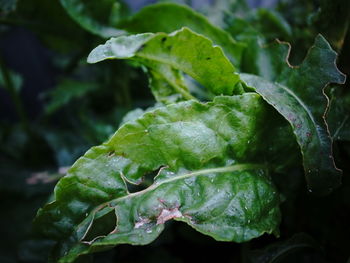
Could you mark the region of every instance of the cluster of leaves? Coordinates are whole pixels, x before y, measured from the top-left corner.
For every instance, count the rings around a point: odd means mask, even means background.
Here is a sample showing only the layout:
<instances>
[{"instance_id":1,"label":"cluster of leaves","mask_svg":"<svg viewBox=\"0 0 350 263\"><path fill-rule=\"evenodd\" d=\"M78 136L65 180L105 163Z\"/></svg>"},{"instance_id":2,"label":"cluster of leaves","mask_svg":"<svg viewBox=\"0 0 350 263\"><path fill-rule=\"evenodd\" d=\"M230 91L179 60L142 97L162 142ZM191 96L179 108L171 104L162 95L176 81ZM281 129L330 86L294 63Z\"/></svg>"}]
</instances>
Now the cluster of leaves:
<instances>
[{"instance_id":1,"label":"cluster of leaves","mask_svg":"<svg viewBox=\"0 0 350 263\"><path fill-rule=\"evenodd\" d=\"M121 122L120 128L104 143L91 149L73 165L55 187L54 195L48 204L38 212L35 222L37 231L56 243L50 257L52 261L72 262L84 255L108 249L120 244L144 245L153 242L164 229L164 224L171 219L184 222L199 232L221 241L247 242L266 233L273 233L278 237L281 217L299 215L291 209L280 211L281 201L289 205L308 191L318 195L328 194L341 185L341 171L335 166L332 146L333 140L338 141L336 150L346 151L336 161L341 163L345 156L349 155L349 96L337 84L345 84L345 75L336 68L337 54L322 35L317 35L319 17L333 7L325 0L320 11L311 17L311 29L305 29L304 21L287 20L278 12L265 9L249 9L243 1L216 1L213 6L202 6L199 13L186 6L173 3L160 3L147 6L135 14L129 16L127 5L113 1L104 2L61 0L59 7L43 2L43 13L26 26L38 33L47 45L64 55L76 45L78 52L56 62L66 77L47 95L52 99L45 107L45 118L54 118L55 113L68 109L67 119L72 110L78 112L66 128L78 127L72 132L53 131L43 123L29 124L18 95L21 79L3 66L0 82L12 94L25 136L26 148L44 142L42 153L53 150L56 166L67 166L89 146L103 142L116 127L117 121L130 108L141 106L127 114ZM273 246L264 253L252 255L251 261L274 260L289 249L315 247L309 237L297 236L283 244ZM7 25L31 17L36 10L19 1L17 12L11 13L17 1L4 5L4 21ZM135 102L131 101L132 87L144 82L140 68L148 77L148 84L157 104ZM341 50L345 37L348 19L337 23L338 32L330 30L333 23L323 31L337 50ZM83 62L89 50L104 38L112 37L108 41L92 50L87 60L90 64L113 59L113 61L94 66L87 65ZM25 150L22 156L12 152L10 143L4 150L4 160L21 159L28 154ZM42 21L58 22L57 31L44 29ZM288 43L274 40L275 38L303 45L290 56L291 48ZM301 17L305 11L291 9L286 14ZM314 41L302 62L299 62L310 42ZM53 8L55 16L48 18L45 11ZM12 129L1 136L4 141L13 133ZM289 3L278 5L278 10L284 11ZM82 141L77 143L76 134L83 135ZM282 234L288 224L282 222ZM305 175L306 184L302 183L301 175ZM114 86L118 86L118 93L110 88ZM299 66L290 66L298 61ZM342 6L340 1L333 5ZM299 194L292 193L297 188Z\"/></svg>"}]
</instances>

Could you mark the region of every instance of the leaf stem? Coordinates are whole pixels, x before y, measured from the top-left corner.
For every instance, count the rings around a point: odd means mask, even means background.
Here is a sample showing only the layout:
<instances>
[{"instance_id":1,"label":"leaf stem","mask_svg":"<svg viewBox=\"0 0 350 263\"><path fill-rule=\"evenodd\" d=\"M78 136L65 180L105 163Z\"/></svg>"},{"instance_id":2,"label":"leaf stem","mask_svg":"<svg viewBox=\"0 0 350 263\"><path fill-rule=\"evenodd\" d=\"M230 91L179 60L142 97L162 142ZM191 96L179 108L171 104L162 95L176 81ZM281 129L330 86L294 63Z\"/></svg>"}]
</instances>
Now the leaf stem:
<instances>
[{"instance_id":1,"label":"leaf stem","mask_svg":"<svg viewBox=\"0 0 350 263\"><path fill-rule=\"evenodd\" d=\"M190 100L194 100L198 101L198 99L185 90L181 88L181 87L174 83L170 81L168 81L171 86L185 98L185 99Z\"/></svg>"},{"instance_id":2,"label":"leaf stem","mask_svg":"<svg viewBox=\"0 0 350 263\"><path fill-rule=\"evenodd\" d=\"M160 76L165 79L172 88L183 96L185 99L190 100L194 100L198 101L198 99L192 95L186 90L177 84L173 81L172 81L168 78L167 78L165 74L160 74L157 70L153 69L150 73L151 74L155 74Z\"/></svg>"}]
</instances>

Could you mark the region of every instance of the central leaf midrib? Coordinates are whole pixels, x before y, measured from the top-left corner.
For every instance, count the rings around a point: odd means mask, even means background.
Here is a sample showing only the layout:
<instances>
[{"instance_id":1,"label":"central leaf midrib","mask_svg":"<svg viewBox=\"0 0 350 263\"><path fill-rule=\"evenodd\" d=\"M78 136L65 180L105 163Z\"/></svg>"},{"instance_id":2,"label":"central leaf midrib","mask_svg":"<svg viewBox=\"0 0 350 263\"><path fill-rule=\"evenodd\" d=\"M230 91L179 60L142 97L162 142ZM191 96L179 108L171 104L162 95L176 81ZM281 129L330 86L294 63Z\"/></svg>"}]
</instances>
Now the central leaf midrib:
<instances>
[{"instance_id":1,"label":"central leaf midrib","mask_svg":"<svg viewBox=\"0 0 350 263\"><path fill-rule=\"evenodd\" d=\"M158 183L155 183L143 190L120 197L111 200L106 203L106 205L112 202L118 202L128 198L132 198L154 190L160 186L165 184L184 179L194 177L201 175L217 173L222 173L238 171L249 170L262 169L267 168L266 165L250 163L245 163L247 164L238 164L230 166L221 167L204 169L187 173L182 175L175 176L168 179L166 179Z\"/></svg>"}]
</instances>

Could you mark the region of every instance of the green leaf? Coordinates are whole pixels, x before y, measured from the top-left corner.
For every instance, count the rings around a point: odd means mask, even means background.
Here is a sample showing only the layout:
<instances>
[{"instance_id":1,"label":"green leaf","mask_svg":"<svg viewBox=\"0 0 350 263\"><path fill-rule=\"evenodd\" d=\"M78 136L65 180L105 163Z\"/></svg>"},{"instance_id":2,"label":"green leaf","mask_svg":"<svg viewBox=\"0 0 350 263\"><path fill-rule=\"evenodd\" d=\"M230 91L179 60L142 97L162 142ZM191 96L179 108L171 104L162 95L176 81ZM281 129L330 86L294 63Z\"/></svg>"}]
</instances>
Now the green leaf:
<instances>
[{"instance_id":1,"label":"green leaf","mask_svg":"<svg viewBox=\"0 0 350 263\"><path fill-rule=\"evenodd\" d=\"M334 140L346 141L350 141L350 94L346 88L341 89L340 87L333 87L330 93L330 103L329 110L327 116L327 121L331 135Z\"/></svg>"},{"instance_id":2,"label":"green leaf","mask_svg":"<svg viewBox=\"0 0 350 263\"><path fill-rule=\"evenodd\" d=\"M55 89L51 90L48 94L50 98L50 102L46 106L45 111L47 114L51 114L55 112L62 107L70 102L74 99L77 99L82 97L92 90L96 90L99 86L95 83L89 82L84 82L68 79L64 79L58 85Z\"/></svg>"},{"instance_id":3,"label":"green leaf","mask_svg":"<svg viewBox=\"0 0 350 263\"><path fill-rule=\"evenodd\" d=\"M6 80L6 78L3 72L0 75L0 88L5 88L8 92L11 88L7 86L10 84L6 82L10 81L11 84L12 89L13 87L13 92L17 93L17 95L20 91L22 87L23 82L23 78L17 73L10 70L8 70L9 78L9 80Z\"/></svg>"},{"instance_id":4,"label":"green leaf","mask_svg":"<svg viewBox=\"0 0 350 263\"><path fill-rule=\"evenodd\" d=\"M295 135L302 152L305 172L309 190L321 194L329 193L336 187L340 185L341 177L341 171L336 168L334 162L332 154L332 143L325 119L325 115L328 105L328 99L324 92L324 87L330 83L337 83L342 84L345 80L345 75L338 70L335 64L337 55L331 48L326 40L320 34L316 39L313 47L311 47L306 58L300 66L294 68L285 64L279 75L274 77L276 82L272 82L257 76L246 74L241 74L240 76L244 83L255 90L285 118L292 126ZM287 59L288 52L283 59Z\"/></svg>"},{"instance_id":5,"label":"green leaf","mask_svg":"<svg viewBox=\"0 0 350 263\"><path fill-rule=\"evenodd\" d=\"M67 53L72 55L72 50L79 53L84 49L84 45L80 44L85 41L88 44L86 31L73 21L62 6L58 0L53 1L39 0L35 0L35 4L31 1L17 1L17 5L16 12L10 13L8 19L11 25L12 24L24 27L37 34L40 40L46 45L61 53Z\"/></svg>"},{"instance_id":6,"label":"green leaf","mask_svg":"<svg viewBox=\"0 0 350 263\"><path fill-rule=\"evenodd\" d=\"M170 34L160 33L154 34L148 33L129 36L123 36L108 40L104 45L100 45L91 52L88 58L88 63L95 63L107 59L130 59L138 61L159 74L179 93L189 100L192 96L174 82L176 78L170 68L182 71L196 80L214 94L218 95L222 94L227 95L232 95L239 78L235 72L235 68L225 56L221 48L213 45L211 41L205 37L197 34L187 28L183 28Z\"/></svg>"},{"instance_id":7,"label":"green leaf","mask_svg":"<svg viewBox=\"0 0 350 263\"><path fill-rule=\"evenodd\" d=\"M139 118L142 117L143 114L147 112L152 111L160 107L163 107L164 105L160 103L156 103L155 105L144 110L140 108L135 108L135 109L130 111L125 114L120 123L120 127L121 126L129 122L131 122L135 121Z\"/></svg>"},{"instance_id":8,"label":"green leaf","mask_svg":"<svg viewBox=\"0 0 350 263\"><path fill-rule=\"evenodd\" d=\"M227 20L232 17L240 17L244 16L248 11L249 13L249 8L247 3L246 0L228 0L224 1L214 1L211 6L207 7L204 13L207 18L214 24L219 26L220 27L226 29L227 25Z\"/></svg>"},{"instance_id":9,"label":"green leaf","mask_svg":"<svg viewBox=\"0 0 350 263\"><path fill-rule=\"evenodd\" d=\"M255 11L254 15L249 19L254 28L259 32L266 38L270 40L273 40L277 38L285 40L289 40L292 35L292 30L290 26L286 20L279 13L268 9L260 8Z\"/></svg>"},{"instance_id":10,"label":"green leaf","mask_svg":"<svg viewBox=\"0 0 350 263\"><path fill-rule=\"evenodd\" d=\"M82 27L90 32L103 37L106 38L123 34L126 32L115 27L118 22L120 18L121 4L115 0L102 0L98 1L90 0L85 1L81 0L60 0L61 3L73 20L74 20Z\"/></svg>"},{"instance_id":11,"label":"green leaf","mask_svg":"<svg viewBox=\"0 0 350 263\"><path fill-rule=\"evenodd\" d=\"M266 79L271 81L275 81L279 79L281 75L284 70L289 68L287 64L286 58L289 53L289 45L284 42L276 41L273 44L265 45L263 40L259 37L255 37L249 40L249 49L245 54L245 58L242 62L242 71L248 73L260 76Z\"/></svg>"},{"instance_id":12,"label":"green leaf","mask_svg":"<svg viewBox=\"0 0 350 263\"><path fill-rule=\"evenodd\" d=\"M258 9L255 14L262 14L258 17L253 16L253 19L247 20L235 17L231 18L230 25L227 30L238 40L246 45L242 56L241 67L241 72L249 73L261 76L270 80L274 80L281 72L281 71L286 65L285 57L288 52L288 45L281 45L279 40L274 41L271 45L271 40L276 38L289 39L288 34L281 29L279 34L277 30L270 32L268 28L279 27L283 28L281 24L285 24L281 21L279 24L276 16L276 21L273 19L276 14L264 9ZM266 16L273 20L268 23L269 19L262 19ZM276 22L275 26L269 25L274 23Z\"/></svg>"},{"instance_id":13,"label":"green leaf","mask_svg":"<svg viewBox=\"0 0 350 263\"><path fill-rule=\"evenodd\" d=\"M239 96L216 97L214 101L206 104L193 101L177 103L148 112L138 119L121 127L106 143L91 149L72 166L67 176L61 179L55 189L55 200L39 210L35 223L42 233L59 241L56 257L62 258L60 262L71 262L81 255L107 249L119 244L143 245L152 242L164 230L164 223L171 219L185 222L200 232L222 241L244 242L266 233L276 233L280 218L279 206L279 197L269 177L267 168L261 161L260 147L266 118L272 113L258 94L247 93ZM146 174L154 176L153 184L141 191L130 193L127 183L139 184Z\"/></svg>"},{"instance_id":14,"label":"green leaf","mask_svg":"<svg viewBox=\"0 0 350 263\"><path fill-rule=\"evenodd\" d=\"M183 27L187 27L197 33L205 36L212 40L215 45L219 45L223 50L225 54L231 61L235 67L239 68L243 46L235 41L227 32L211 24L205 16L184 5L180 5L172 3L161 3L147 6L137 13L126 20L121 22L118 26L132 33L140 33L151 32L155 33L160 32L170 33Z\"/></svg>"}]
</instances>

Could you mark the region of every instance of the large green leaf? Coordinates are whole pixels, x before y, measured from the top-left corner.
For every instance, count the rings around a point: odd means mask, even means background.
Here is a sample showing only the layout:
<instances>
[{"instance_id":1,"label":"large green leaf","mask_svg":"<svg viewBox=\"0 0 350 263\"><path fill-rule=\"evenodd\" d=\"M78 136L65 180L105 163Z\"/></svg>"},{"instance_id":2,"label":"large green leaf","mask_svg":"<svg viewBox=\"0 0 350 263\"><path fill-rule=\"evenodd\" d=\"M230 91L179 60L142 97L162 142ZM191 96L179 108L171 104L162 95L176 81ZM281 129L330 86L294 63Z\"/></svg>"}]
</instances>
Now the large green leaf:
<instances>
[{"instance_id":1,"label":"large green leaf","mask_svg":"<svg viewBox=\"0 0 350 263\"><path fill-rule=\"evenodd\" d=\"M90 0L60 0L61 3L71 17L73 19L81 26L92 33L99 35L106 38L123 34L125 34L124 30L120 30L115 27L119 20L120 19L121 5L118 1L114 0L102 0L98 1Z\"/></svg>"},{"instance_id":2,"label":"large green leaf","mask_svg":"<svg viewBox=\"0 0 350 263\"><path fill-rule=\"evenodd\" d=\"M153 241L163 229L166 221L173 219L185 222L200 232L222 241L244 242L266 233L277 233L280 215L279 208L279 197L268 176L260 151L265 151L262 146L266 118L271 118L271 112L259 95L252 93L237 96L217 96L214 101L206 104L192 101L177 103L148 112L136 120L124 125L103 145L92 148L72 166L67 176L61 179L55 189L55 200L39 211L35 223L42 233L59 241L55 257L62 258L60 262L71 262L80 255L102 250L124 243L136 245L147 244ZM153 174L153 185L141 191L130 193L128 183L136 184L142 182L143 176Z\"/></svg>"},{"instance_id":3,"label":"large green leaf","mask_svg":"<svg viewBox=\"0 0 350 263\"><path fill-rule=\"evenodd\" d=\"M170 33L183 27L187 27L194 31L207 37L222 48L225 54L238 69L240 65L242 51L244 46L238 43L225 31L211 24L206 17L190 8L186 6L172 3L160 3L147 6L137 13L126 20L121 22L118 26L130 32L136 33L155 32L153 33L161 32Z\"/></svg>"},{"instance_id":4,"label":"large green leaf","mask_svg":"<svg viewBox=\"0 0 350 263\"><path fill-rule=\"evenodd\" d=\"M239 78L233 66L225 56L221 48L213 45L211 41L205 37L194 32L187 28L183 28L170 34L160 33L155 34L147 33L129 36L123 36L108 40L104 45L100 45L91 52L88 58L88 63L95 63L107 59L129 59L136 60L162 76L176 91L188 99L192 97L183 87L178 85L175 80L179 80L172 70L173 69L180 70L195 79L213 93L217 95L232 95L235 91L235 85L239 82Z\"/></svg>"},{"instance_id":5,"label":"large green leaf","mask_svg":"<svg viewBox=\"0 0 350 263\"><path fill-rule=\"evenodd\" d=\"M303 155L303 161L307 182L310 190L321 194L328 193L340 184L341 178L341 173L335 166L332 154L332 144L327 125L325 121L325 115L328 105L328 99L324 92L324 87L330 83L344 83L345 77L337 68L335 64L337 54L331 48L328 43L320 34L316 39L313 47L311 47L306 58L300 66L296 67L292 67L286 64L283 67L279 60L287 60L289 52L286 52L284 58L275 59L281 74L272 76L275 82L271 82L267 80L257 76L246 74L241 74L241 78L246 85L254 89L283 116L288 120L292 126Z\"/></svg>"}]
</instances>

